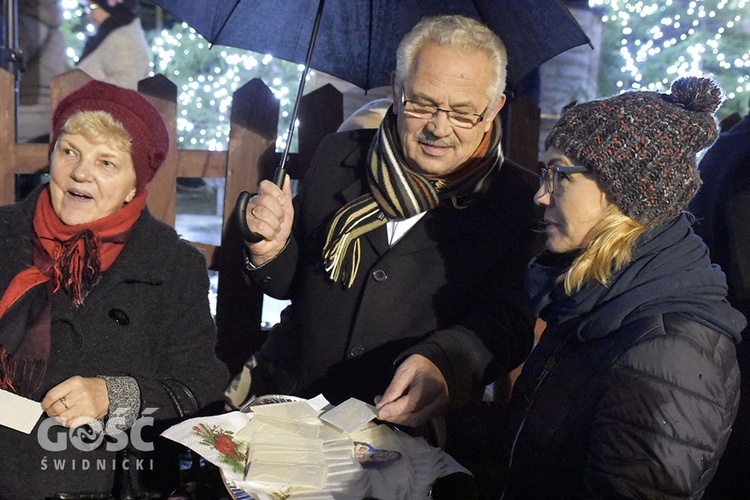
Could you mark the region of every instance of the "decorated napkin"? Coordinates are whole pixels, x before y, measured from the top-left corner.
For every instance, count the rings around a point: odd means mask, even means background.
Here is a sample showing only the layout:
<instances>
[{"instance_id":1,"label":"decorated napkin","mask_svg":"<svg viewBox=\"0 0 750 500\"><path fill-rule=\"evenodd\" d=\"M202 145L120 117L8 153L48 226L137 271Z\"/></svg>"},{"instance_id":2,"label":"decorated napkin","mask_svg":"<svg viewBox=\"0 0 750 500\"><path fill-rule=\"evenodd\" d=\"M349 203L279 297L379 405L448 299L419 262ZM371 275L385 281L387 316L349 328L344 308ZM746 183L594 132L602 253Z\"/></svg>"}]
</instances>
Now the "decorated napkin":
<instances>
[{"instance_id":1,"label":"decorated napkin","mask_svg":"<svg viewBox=\"0 0 750 500\"><path fill-rule=\"evenodd\" d=\"M431 486L438 477L458 472L470 473L443 451L429 445L423 438L415 438L387 426L373 424L374 412L370 406L356 400L349 400L339 407L324 407L319 402L320 395L312 406L305 400L250 407L248 414L238 411L216 416L191 419L167 429L162 435L190 448L221 469L224 480L236 499L252 498L273 500L280 498L309 499L361 499L367 497L386 499L428 499Z\"/></svg>"}]
</instances>

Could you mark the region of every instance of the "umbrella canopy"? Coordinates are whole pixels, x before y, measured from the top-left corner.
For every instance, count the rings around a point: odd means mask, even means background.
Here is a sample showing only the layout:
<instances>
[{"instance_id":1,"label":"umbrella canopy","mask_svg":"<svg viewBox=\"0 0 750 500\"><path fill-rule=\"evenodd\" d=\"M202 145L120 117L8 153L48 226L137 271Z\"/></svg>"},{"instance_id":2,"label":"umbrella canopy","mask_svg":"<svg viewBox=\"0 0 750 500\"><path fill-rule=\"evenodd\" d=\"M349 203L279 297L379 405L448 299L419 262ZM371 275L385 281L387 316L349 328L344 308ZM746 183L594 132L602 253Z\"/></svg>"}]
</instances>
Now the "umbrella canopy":
<instances>
[{"instance_id":1,"label":"umbrella canopy","mask_svg":"<svg viewBox=\"0 0 750 500\"><path fill-rule=\"evenodd\" d=\"M462 14L482 21L502 38L508 51L508 85L512 88L529 72L544 62L567 49L591 42L560 0L327 0L324 5L310 64L314 68L352 83L365 90L390 84L390 76L395 67L396 50L402 37L425 15ZM298 63L305 64L320 0L233 0L219 1L193 0L152 0L186 22L211 43L256 51Z\"/></svg>"}]
</instances>

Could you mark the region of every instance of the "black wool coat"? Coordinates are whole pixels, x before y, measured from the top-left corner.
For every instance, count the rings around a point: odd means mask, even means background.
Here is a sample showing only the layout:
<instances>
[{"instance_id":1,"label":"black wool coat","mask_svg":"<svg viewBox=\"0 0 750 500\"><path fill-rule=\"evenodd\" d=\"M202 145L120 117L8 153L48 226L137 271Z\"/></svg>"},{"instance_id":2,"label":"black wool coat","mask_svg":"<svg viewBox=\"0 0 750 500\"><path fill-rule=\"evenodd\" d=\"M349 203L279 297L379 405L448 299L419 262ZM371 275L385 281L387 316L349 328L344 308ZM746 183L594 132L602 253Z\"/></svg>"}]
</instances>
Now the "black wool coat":
<instances>
[{"instance_id":1,"label":"black wool coat","mask_svg":"<svg viewBox=\"0 0 750 500\"><path fill-rule=\"evenodd\" d=\"M258 269L247 270L248 279L270 296L291 299L292 303L282 314L281 322L272 329L260 353L288 372L287 384L277 390L308 397L322 393L332 402L339 402L353 396L369 403L389 385L395 364L413 352L424 355L437 365L448 383L451 401L454 406L480 394L485 384L521 363L532 345L534 319L522 290L526 264L539 248L533 226L539 215L532 199L539 182L532 173L507 160L488 189L464 209L446 205L427 212L395 245L389 247L385 225L363 236L361 261L355 282L349 290L330 280L322 266L326 227L334 214L345 204L368 191L365 161L375 130L358 130L329 136L320 144L295 203L295 218L292 238L279 256Z\"/></svg>"},{"instance_id":2,"label":"black wool coat","mask_svg":"<svg viewBox=\"0 0 750 500\"><path fill-rule=\"evenodd\" d=\"M52 348L39 399L52 387L72 376L92 377L102 375L134 377L140 389L140 411L159 422L167 422L179 416L163 381L178 381L191 390L200 408L220 399L227 377L226 367L214 356L216 333L208 302L208 279L203 257L196 249L180 239L172 228L157 220L145 208L134 226L130 238L115 262L88 296L83 306L75 309L65 292L54 294L52 302ZM19 499L52 497L57 492L106 492L112 489L115 451L107 451L106 441L93 451L82 451L73 446L66 429L55 426L46 440L65 444L59 452L42 445L48 420L44 414L30 436L0 426L0 498ZM14 276L32 263L33 214L40 189L20 203L0 208L0 294L4 292ZM139 438L148 440L147 433L155 428L145 420L146 428L141 427L125 441L132 445ZM153 466L148 459L140 465L147 471Z\"/></svg>"}]
</instances>

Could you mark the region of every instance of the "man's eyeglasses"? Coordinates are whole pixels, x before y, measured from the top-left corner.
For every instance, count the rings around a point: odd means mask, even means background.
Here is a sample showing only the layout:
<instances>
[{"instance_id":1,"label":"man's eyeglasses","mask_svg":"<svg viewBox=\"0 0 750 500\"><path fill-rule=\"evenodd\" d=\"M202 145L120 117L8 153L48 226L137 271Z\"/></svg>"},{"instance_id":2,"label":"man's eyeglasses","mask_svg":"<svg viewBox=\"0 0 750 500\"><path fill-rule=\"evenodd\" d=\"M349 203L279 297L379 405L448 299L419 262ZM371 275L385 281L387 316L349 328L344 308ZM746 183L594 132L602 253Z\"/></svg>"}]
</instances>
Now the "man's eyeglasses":
<instances>
[{"instance_id":1,"label":"man's eyeglasses","mask_svg":"<svg viewBox=\"0 0 750 500\"><path fill-rule=\"evenodd\" d=\"M556 165L554 167L540 166L539 176L540 188L544 186L549 194L553 194L559 187L560 178L567 179L569 173L580 173L589 171L588 167L577 165L570 166Z\"/></svg>"},{"instance_id":2,"label":"man's eyeglasses","mask_svg":"<svg viewBox=\"0 0 750 500\"><path fill-rule=\"evenodd\" d=\"M419 119L429 119L440 112L444 112L452 125L460 128L471 129L484 119L484 115L489 107L489 104L481 114L442 109L433 105L413 100L407 99L403 90L401 96L401 102L404 107L404 111L407 116Z\"/></svg>"},{"instance_id":3,"label":"man's eyeglasses","mask_svg":"<svg viewBox=\"0 0 750 500\"><path fill-rule=\"evenodd\" d=\"M88 14L101 7L96 3L88 3L83 5L83 9L86 14Z\"/></svg>"}]
</instances>

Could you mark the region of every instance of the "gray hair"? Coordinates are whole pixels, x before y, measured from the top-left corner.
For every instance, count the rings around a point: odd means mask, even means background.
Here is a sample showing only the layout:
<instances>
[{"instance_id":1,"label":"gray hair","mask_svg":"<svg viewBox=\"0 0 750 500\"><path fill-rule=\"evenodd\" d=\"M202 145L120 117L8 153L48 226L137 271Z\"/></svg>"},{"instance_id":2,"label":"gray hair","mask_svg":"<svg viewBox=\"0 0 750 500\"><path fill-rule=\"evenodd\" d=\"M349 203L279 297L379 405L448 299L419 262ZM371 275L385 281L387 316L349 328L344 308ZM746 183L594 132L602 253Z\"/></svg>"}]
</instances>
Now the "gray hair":
<instances>
[{"instance_id":1,"label":"gray hair","mask_svg":"<svg viewBox=\"0 0 750 500\"><path fill-rule=\"evenodd\" d=\"M504 44L497 34L492 31L485 25L473 19L458 15L440 15L442 16L426 17L419 21L409 33L402 39L397 52L396 74L395 79L396 87L403 87L403 83L409 75L416 55L423 46L429 43L440 45L446 45L463 51L480 50L488 55L494 70L493 83L488 90L488 97L493 104L505 90L507 55Z\"/></svg>"}]
</instances>

